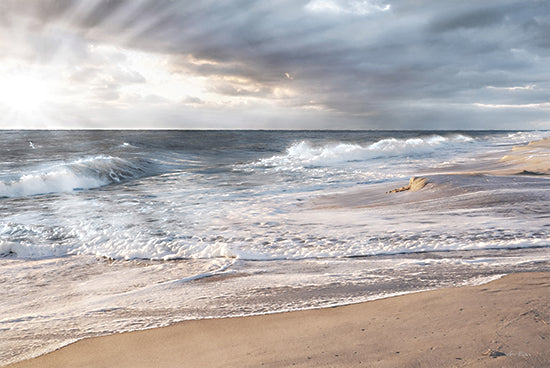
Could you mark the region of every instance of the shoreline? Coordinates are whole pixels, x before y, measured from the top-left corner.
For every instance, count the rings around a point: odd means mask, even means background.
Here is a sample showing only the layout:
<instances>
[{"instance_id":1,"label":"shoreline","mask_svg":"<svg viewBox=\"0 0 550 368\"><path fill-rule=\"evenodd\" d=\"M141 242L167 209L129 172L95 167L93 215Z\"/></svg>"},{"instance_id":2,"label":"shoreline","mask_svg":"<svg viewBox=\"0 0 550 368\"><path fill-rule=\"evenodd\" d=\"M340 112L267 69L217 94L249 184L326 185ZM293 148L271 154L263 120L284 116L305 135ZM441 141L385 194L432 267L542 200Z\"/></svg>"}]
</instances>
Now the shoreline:
<instances>
[{"instance_id":1,"label":"shoreline","mask_svg":"<svg viewBox=\"0 0 550 368\"><path fill-rule=\"evenodd\" d=\"M347 304L329 305L319 308L270 312L255 314L245 313L253 303L235 303L237 313L233 317L194 319L163 327L78 340L55 351L30 360L12 364L5 367L61 367L65 366L98 367L177 367L181 366L220 367L273 366L333 367L454 366L550 366L549 323L550 273L518 274L496 281L451 288L389 294L381 298ZM411 219L423 224L432 224L431 201L446 199L446 209L453 211L483 211L487 206L516 215L517 222L499 225L496 235L489 230L476 232L476 239L500 240L506 246L486 249L523 249L520 243L514 243L518 238L530 245L547 241L544 231L526 231L524 225L533 219L541 230L546 224L543 216L523 217L523 213L547 213L538 200L545 199L547 186L550 137L524 145L514 147L506 156L484 160L466 170L458 164L419 178L411 178L409 185L387 192L386 183L376 183L341 193L318 197L303 207L307 210L340 210L328 215L340 214L350 209L399 205L420 206L426 212L411 212L421 217ZM149 326L168 325L175 314L189 315L180 302L175 308L157 318L155 325L150 323L152 318L140 311L134 314L135 318ZM7 350L23 358L22 349L36 353L47 351L34 349L30 340L22 341L17 349ZM110 319L98 308L97 320L104 325L125 320L121 313ZM51 342L48 337L64 335L63 330L53 325L50 335L42 335L42 341ZM452 239L463 240L463 221L454 230ZM539 270L548 271L534 258L529 258L528 263ZM403 206L397 217L408 220L410 212ZM86 331L85 325L66 318L74 322L74 331ZM497 263L493 267L502 274L511 272ZM425 280L421 273L412 273L410 280ZM525 203L523 208L516 209L509 205L518 201ZM436 243L437 252L454 251L453 246L445 243L451 249L440 249ZM321 289L317 295L323 301L329 296ZM211 309L217 311L223 309L225 300ZM202 301L192 307L201 311L205 306ZM201 289L200 300L209 299ZM39 332L30 330L29 336L39 336ZM390 223L389 231L401 230ZM158 294L150 300L163 300ZM173 293L187 298L188 293ZM3 341L11 341L8 332ZM529 276L539 280L535 285ZM267 284L259 283L260 291ZM428 250L414 253L432 253ZM470 228L478 229L475 222ZM511 243L519 247L508 248ZM454 273L450 279L456 281Z\"/></svg>"},{"instance_id":2,"label":"shoreline","mask_svg":"<svg viewBox=\"0 0 550 368\"><path fill-rule=\"evenodd\" d=\"M179 367L183 365L193 367L283 367L290 366L313 367L359 367L428 366L509 367L550 365L550 272L511 274L485 284L410 293L361 303L335 307L240 317L183 321L171 326L84 339L42 356L6 366L12 368L56 367Z\"/></svg>"}]
</instances>

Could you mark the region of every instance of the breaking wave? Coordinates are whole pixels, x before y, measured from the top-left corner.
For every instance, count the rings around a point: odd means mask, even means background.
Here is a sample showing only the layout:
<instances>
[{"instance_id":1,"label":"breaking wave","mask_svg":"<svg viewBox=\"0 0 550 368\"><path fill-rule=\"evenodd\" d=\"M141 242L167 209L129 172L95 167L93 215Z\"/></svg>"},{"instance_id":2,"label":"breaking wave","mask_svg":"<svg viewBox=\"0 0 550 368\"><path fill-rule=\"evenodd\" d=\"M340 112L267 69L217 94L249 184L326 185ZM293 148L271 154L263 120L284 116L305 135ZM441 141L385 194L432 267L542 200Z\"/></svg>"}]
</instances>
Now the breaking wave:
<instances>
[{"instance_id":1,"label":"breaking wave","mask_svg":"<svg viewBox=\"0 0 550 368\"><path fill-rule=\"evenodd\" d=\"M350 143L334 143L317 146L308 141L302 141L292 144L283 155L278 155L263 159L257 162L256 165L267 167L276 167L281 169L312 165L321 166L358 161L364 161L370 159L429 153L450 144L459 144L471 142L473 138L460 134L456 134L447 137L439 135L434 135L423 137L405 139L389 138L383 139L373 143L365 145Z\"/></svg>"},{"instance_id":2,"label":"breaking wave","mask_svg":"<svg viewBox=\"0 0 550 368\"><path fill-rule=\"evenodd\" d=\"M24 172L17 177L0 178L0 197L16 197L43 194L67 192L97 188L111 184L149 175L152 163L143 160L135 162L120 158L107 155L99 155L79 159L69 162L52 163L37 169Z\"/></svg>"}]
</instances>

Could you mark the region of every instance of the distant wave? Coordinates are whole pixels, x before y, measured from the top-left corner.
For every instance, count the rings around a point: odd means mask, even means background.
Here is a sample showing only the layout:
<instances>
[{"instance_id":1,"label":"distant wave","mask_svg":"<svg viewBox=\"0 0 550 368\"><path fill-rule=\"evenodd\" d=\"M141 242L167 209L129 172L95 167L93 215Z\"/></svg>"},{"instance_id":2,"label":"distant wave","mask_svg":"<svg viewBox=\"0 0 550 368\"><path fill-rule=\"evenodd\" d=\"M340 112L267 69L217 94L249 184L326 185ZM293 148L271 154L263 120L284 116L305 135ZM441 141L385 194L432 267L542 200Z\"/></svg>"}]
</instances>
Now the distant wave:
<instances>
[{"instance_id":1,"label":"distant wave","mask_svg":"<svg viewBox=\"0 0 550 368\"><path fill-rule=\"evenodd\" d=\"M0 179L0 197L16 197L43 194L66 192L96 188L115 183L135 178L146 176L150 165L146 162L134 162L124 159L107 155L98 155L67 162L51 163L40 168L21 173L17 178Z\"/></svg>"},{"instance_id":2,"label":"distant wave","mask_svg":"<svg viewBox=\"0 0 550 368\"><path fill-rule=\"evenodd\" d=\"M387 138L367 145L363 145L350 143L335 143L316 146L308 141L303 141L292 144L283 155L277 155L267 158L261 160L256 163L258 166L275 167L282 170L311 165L323 166L356 161L363 161L368 159L406 155L410 155L431 152L447 144L457 144L469 142L473 140L471 137L459 134L454 134L450 136L433 135L422 137L404 139L392 138Z\"/></svg>"},{"instance_id":3,"label":"distant wave","mask_svg":"<svg viewBox=\"0 0 550 368\"><path fill-rule=\"evenodd\" d=\"M499 141L505 145L511 145L526 144L530 142L537 141L550 137L550 131L519 131L517 132L511 132L502 137L495 137L494 139Z\"/></svg>"}]
</instances>

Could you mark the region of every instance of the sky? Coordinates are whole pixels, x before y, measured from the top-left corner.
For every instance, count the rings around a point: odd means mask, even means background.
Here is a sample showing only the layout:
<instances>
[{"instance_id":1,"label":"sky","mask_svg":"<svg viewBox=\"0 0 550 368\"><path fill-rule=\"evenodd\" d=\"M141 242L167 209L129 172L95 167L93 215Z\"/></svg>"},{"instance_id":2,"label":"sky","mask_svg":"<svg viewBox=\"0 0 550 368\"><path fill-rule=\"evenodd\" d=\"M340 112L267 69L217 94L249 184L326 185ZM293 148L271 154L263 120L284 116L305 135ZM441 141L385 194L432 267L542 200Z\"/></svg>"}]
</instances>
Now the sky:
<instances>
[{"instance_id":1,"label":"sky","mask_svg":"<svg viewBox=\"0 0 550 368\"><path fill-rule=\"evenodd\" d=\"M112 128L173 129L550 129L550 1L544 0L347 0L192 0L0 0L0 129Z\"/></svg>"}]
</instances>

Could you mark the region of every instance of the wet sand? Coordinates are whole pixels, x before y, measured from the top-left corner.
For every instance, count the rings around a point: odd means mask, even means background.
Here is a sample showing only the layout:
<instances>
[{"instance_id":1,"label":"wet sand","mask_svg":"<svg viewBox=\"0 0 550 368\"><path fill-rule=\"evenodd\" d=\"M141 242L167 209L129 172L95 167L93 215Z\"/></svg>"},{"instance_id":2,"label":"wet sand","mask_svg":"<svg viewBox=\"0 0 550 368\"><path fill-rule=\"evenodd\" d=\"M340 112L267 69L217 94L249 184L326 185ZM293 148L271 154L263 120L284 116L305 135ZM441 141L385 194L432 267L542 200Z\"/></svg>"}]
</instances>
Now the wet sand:
<instances>
[{"instance_id":1,"label":"wet sand","mask_svg":"<svg viewBox=\"0 0 550 368\"><path fill-rule=\"evenodd\" d=\"M249 317L190 321L168 327L83 340L41 357L9 366L14 368L49 367L333 367L534 367L550 366L550 273L517 273L481 286L444 289L418 293L341 307Z\"/></svg>"}]
</instances>

